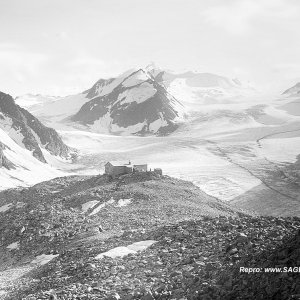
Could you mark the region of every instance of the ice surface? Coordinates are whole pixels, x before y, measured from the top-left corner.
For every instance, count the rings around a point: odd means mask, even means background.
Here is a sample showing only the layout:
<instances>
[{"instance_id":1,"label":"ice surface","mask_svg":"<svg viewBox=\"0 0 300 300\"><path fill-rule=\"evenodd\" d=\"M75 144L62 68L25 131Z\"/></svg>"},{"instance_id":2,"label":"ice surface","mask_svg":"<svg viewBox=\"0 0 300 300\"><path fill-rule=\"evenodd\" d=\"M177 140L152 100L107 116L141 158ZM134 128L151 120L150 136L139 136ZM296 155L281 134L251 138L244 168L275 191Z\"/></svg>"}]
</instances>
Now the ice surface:
<instances>
[{"instance_id":1,"label":"ice surface","mask_svg":"<svg viewBox=\"0 0 300 300\"><path fill-rule=\"evenodd\" d=\"M287 162L294 163L297 159L297 157L300 153L300 137L295 137L283 138L274 137L266 139L261 141L261 155L265 157L274 162L280 163L281 162ZM300 133L300 127L299 129L299 135Z\"/></svg>"}]
</instances>

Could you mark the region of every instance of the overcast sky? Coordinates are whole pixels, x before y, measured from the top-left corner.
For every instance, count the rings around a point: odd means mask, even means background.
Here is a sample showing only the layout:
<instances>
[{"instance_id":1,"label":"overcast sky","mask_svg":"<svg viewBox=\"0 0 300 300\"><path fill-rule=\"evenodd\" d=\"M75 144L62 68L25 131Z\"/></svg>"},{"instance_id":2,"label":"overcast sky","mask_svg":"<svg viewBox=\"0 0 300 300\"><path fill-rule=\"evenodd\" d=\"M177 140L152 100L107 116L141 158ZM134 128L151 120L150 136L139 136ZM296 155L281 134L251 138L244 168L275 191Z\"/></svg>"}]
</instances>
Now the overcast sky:
<instances>
[{"instance_id":1,"label":"overcast sky","mask_svg":"<svg viewBox=\"0 0 300 300\"><path fill-rule=\"evenodd\" d=\"M294 0L87 0L0 0L0 90L15 96L26 93L37 93L63 95L79 92L89 87L99 78L113 76L133 67L144 66L153 61L163 68L178 70L187 69L214 73L253 82L260 88L267 90L281 91L300 80L300 0Z\"/></svg>"}]
</instances>

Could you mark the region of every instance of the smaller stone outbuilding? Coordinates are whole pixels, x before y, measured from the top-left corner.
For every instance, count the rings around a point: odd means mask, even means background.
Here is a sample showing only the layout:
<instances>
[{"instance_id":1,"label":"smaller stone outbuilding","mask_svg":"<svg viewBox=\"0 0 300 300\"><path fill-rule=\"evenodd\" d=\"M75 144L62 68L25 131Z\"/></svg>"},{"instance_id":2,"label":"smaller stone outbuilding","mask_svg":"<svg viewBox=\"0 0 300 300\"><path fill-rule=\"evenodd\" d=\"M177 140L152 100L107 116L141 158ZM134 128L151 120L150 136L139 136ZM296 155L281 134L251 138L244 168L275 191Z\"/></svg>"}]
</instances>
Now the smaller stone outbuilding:
<instances>
[{"instance_id":1,"label":"smaller stone outbuilding","mask_svg":"<svg viewBox=\"0 0 300 300\"><path fill-rule=\"evenodd\" d=\"M136 172L147 172L148 168L148 165L146 164L137 164L133 165L133 171Z\"/></svg>"}]
</instances>

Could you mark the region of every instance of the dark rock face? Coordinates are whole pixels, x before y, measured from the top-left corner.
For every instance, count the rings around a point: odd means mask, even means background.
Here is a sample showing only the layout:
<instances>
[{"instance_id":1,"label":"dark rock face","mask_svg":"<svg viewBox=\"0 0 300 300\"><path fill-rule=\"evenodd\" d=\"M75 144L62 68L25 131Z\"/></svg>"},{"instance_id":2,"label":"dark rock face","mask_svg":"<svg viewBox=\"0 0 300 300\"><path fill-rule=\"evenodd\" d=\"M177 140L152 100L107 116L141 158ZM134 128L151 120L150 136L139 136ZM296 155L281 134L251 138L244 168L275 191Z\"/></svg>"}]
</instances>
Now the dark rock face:
<instances>
[{"instance_id":1,"label":"dark rock face","mask_svg":"<svg viewBox=\"0 0 300 300\"><path fill-rule=\"evenodd\" d=\"M54 155L63 157L67 157L70 150L63 142L59 135L57 133L53 128L50 128L45 126L36 118L23 108L19 107L19 108L22 113L26 118L27 122L27 124L38 136L41 142L50 153Z\"/></svg>"},{"instance_id":2,"label":"dark rock face","mask_svg":"<svg viewBox=\"0 0 300 300\"><path fill-rule=\"evenodd\" d=\"M11 169L14 168L14 164L7 159L4 154L3 151L4 150L6 146L4 145L0 142L0 168L3 167L7 169Z\"/></svg>"},{"instance_id":3,"label":"dark rock face","mask_svg":"<svg viewBox=\"0 0 300 300\"><path fill-rule=\"evenodd\" d=\"M22 146L33 152L33 156L41 161L46 163L45 158L40 148L40 145L44 147L53 155L58 155L62 157L67 157L70 150L63 142L55 130L45 126L36 118L24 109L15 104L14 100L10 95L0 92L0 125L9 135L12 129L22 136Z\"/></svg>"},{"instance_id":4,"label":"dark rock face","mask_svg":"<svg viewBox=\"0 0 300 300\"><path fill-rule=\"evenodd\" d=\"M173 96L168 93L164 86L159 84L151 75L141 69L128 76L109 93L103 96L95 97L90 101L84 104L78 112L72 118L73 121L77 121L87 125L91 125L96 121L108 115L109 117L109 131L113 133L118 133L118 128L122 131L126 131L127 127L138 125L136 131L129 133L142 134L152 133L161 134L166 134L175 130L178 127L175 121L179 114L176 108L182 106ZM100 84L102 86L108 82L100 79L88 93L87 97L91 97L95 96ZM135 80L134 77L139 75L144 76L143 80ZM155 122L159 122L155 126L151 125ZM136 99L143 96L141 101ZM130 80L130 85L125 84ZM108 79L109 83L114 79ZM135 96L131 96L134 92Z\"/></svg>"}]
</instances>

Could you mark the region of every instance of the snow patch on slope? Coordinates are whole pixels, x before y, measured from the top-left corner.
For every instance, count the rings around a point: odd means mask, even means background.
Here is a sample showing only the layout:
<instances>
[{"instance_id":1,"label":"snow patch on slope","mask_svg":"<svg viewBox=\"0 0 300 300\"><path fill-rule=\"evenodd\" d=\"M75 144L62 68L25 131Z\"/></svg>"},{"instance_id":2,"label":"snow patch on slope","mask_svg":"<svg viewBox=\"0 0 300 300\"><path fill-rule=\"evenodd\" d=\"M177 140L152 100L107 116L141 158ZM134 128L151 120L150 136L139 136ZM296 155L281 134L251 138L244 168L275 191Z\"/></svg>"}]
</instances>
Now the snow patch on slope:
<instances>
[{"instance_id":1,"label":"snow patch on slope","mask_svg":"<svg viewBox=\"0 0 300 300\"><path fill-rule=\"evenodd\" d=\"M59 256L59 254L54 255L52 254L46 255L48 254L41 254L43 255L36 256L36 258L35 259L31 261L31 265L32 264L44 265L48 263L55 258Z\"/></svg>"},{"instance_id":2,"label":"snow patch on slope","mask_svg":"<svg viewBox=\"0 0 300 300\"><path fill-rule=\"evenodd\" d=\"M6 204L0 207L0 212L5 212L9 210L13 205L12 203L8 203L10 204Z\"/></svg>"},{"instance_id":3,"label":"snow patch on slope","mask_svg":"<svg viewBox=\"0 0 300 300\"><path fill-rule=\"evenodd\" d=\"M20 243L19 245L19 241L15 242L14 242L7 246L6 248L10 250L8 251L19 249Z\"/></svg>"},{"instance_id":4,"label":"snow patch on slope","mask_svg":"<svg viewBox=\"0 0 300 300\"><path fill-rule=\"evenodd\" d=\"M100 210L106 206L114 203L115 201L112 197L111 199L101 204L94 209L90 214L90 216L97 214Z\"/></svg>"},{"instance_id":5,"label":"snow patch on slope","mask_svg":"<svg viewBox=\"0 0 300 300\"><path fill-rule=\"evenodd\" d=\"M138 87L130 89L125 90L123 93L119 94L118 99L119 100L121 104L136 102L138 104L143 102L154 96L157 91L156 90L152 85L146 82L145 82Z\"/></svg>"},{"instance_id":6,"label":"snow patch on slope","mask_svg":"<svg viewBox=\"0 0 300 300\"><path fill-rule=\"evenodd\" d=\"M130 204L132 200L133 199L129 198L127 199L119 199L116 205L117 207L121 207L126 206Z\"/></svg>"},{"instance_id":7,"label":"snow patch on slope","mask_svg":"<svg viewBox=\"0 0 300 300\"><path fill-rule=\"evenodd\" d=\"M82 211L86 212L90 209L97 205L99 202L98 200L91 200L93 201L89 201L83 204L82 205Z\"/></svg>"},{"instance_id":8,"label":"snow patch on slope","mask_svg":"<svg viewBox=\"0 0 300 300\"><path fill-rule=\"evenodd\" d=\"M125 127L118 126L117 124L111 124L111 132L114 133L118 133L122 135L134 134L135 133L139 132L145 127L146 123L146 121L143 121L145 122L134 124L136 125L132 125Z\"/></svg>"},{"instance_id":9,"label":"snow patch on slope","mask_svg":"<svg viewBox=\"0 0 300 300\"><path fill-rule=\"evenodd\" d=\"M149 127L149 131L154 132L152 133L156 133L159 129L168 125L168 123L162 118L160 118L155 121L151 123L150 123Z\"/></svg>"},{"instance_id":10,"label":"snow patch on slope","mask_svg":"<svg viewBox=\"0 0 300 300\"><path fill-rule=\"evenodd\" d=\"M91 125L89 125L90 130L94 131L92 132L103 133L110 133L111 129L112 117L111 119L110 112L107 112L104 116L97 120Z\"/></svg>"},{"instance_id":11,"label":"snow patch on slope","mask_svg":"<svg viewBox=\"0 0 300 300\"><path fill-rule=\"evenodd\" d=\"M0 128L8 134L11 139L15 141L18 145L24 148L25 148L25 146L23 142L24 137L20 131L20 129L16 129L13 127L13 123L12 119L8 117L1 114L2 115L0 124Z\"/></svg>"},{"instance_id":12,"label":"snow patch on slope","mask_svg":"<svg viewBox=\"0 0 300 300\"><path fill-rule=\"evenodd\" d=\"M145 240L147 241L142 241L131 244L126 247L123 246L114 248L106 252L100 254L95 257L95 259L102 259L105 257L115 258L118 257L123 257L130 254L137 254L137 252L145 250L152 245L158 241L152 240Z\"/></svg>"}]
</instances>

